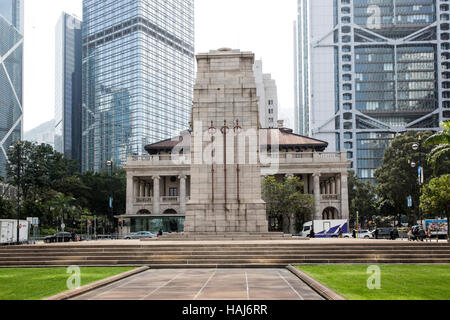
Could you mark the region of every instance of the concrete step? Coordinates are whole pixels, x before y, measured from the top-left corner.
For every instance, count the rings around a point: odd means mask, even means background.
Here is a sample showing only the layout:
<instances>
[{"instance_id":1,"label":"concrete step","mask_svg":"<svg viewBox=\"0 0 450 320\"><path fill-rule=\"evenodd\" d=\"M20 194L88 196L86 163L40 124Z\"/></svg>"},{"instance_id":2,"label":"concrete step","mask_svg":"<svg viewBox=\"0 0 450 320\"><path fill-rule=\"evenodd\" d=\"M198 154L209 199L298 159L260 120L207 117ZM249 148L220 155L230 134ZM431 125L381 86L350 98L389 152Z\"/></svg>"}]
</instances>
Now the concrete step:
<instances>
[{"instance_id":1,"label":"concrete step","mask_svg":"<svg viewBox=\"0 0 450 320\"><path fill-rule=\"evenodd\" d=\"M353 251L349 250L341 251L298 251L294 250L290 251L278 251L274 250L260 251L252 251L179 251L175 252L161 251L139 252L129 252L127 251L119 252L60 252L13 253L5 254L0 252L0 260L27 257L44 257L50 259L59 257L76 256L88 256L111 257L120 257L124 256L128 257L145 256L153 257L158 256L172 256L176 257L183 256L199 256L203 257L218 256L233 256L238 255L247 256L251 255L255 256L276 255L282 255L313 256L317 255L324 256L335 255L342 256L349 255L353 256L372 255L388 255L392 256L407 255L440 255L445 256L450 254L450 250L439 250L431 251L423 250L417 251L411 250L395 251L372 250L366 251Z\"/></svg>"},{"instance_id":2,"label":"concrete step","mask_svg":"<svg viewBox=\"0 0 450 320\"><path fill-rule=\"evenodd\" d=\"M167 268L173 268L178 265L182 266L203 265L231 265L242 266L244 265L263 266L275 265L284 266L291 264L307 265L322 264L411 264L450 264L450 258L448 259L362 259L353 260L339 259L256 259L231 260L221 260L219 259L203 261L199 260L193 261L181 261L163 260L159 261L139 260L129 260L125 261L113 260L72 260L50 261L17 261L2 263L2 267L21 266L69 266L73 265L82 266L136 266L159 265L169 266Z\"/></svg>"}]
</instances>

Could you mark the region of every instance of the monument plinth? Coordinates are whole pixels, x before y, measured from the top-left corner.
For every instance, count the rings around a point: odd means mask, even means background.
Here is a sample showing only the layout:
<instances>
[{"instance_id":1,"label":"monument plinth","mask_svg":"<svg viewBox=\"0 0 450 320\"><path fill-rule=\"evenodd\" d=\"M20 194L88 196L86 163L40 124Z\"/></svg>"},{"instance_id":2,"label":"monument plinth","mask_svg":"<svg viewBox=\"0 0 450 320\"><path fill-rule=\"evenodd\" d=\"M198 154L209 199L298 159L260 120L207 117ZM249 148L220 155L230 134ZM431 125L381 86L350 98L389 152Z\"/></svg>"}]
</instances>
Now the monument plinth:
<instances>
[{"instance_id":1,"label":"monument plinth","mask_svg":"<svg viewBox=\"0 0 450 320\"><path fill-rule=\"evenodd\" d=\"M187 204L186 210L185 233L268 233L268 226L265 203L261 198L261 171L259 157L259 123L258 100L253 72L254 54L230 49L221 49L205 54L197 55L198 70L194 94L194 102L192 111L191 164L191 199Z\"/></svg>"}]
</instances>

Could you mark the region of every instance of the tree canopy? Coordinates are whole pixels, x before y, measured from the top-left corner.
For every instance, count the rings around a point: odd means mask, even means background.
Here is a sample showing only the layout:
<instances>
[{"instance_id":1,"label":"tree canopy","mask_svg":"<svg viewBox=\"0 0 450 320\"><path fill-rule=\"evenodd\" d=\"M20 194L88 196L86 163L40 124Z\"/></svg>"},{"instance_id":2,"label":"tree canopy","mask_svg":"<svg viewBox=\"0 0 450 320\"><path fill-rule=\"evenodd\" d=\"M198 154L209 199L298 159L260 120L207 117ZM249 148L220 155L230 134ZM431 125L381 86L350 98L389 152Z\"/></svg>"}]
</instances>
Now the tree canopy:
<instances>
[{"instance_id":1,"label":"tree canopy","mask_svg":"<svg viewBox=\"0 0 450 320\"><path fill-rule=\"evenodd\" d=\"M296 228L303 225L303 223L311 219L314 211L314 199L312 195L304 194L304 184L296 177L283 179L282 181L277 181L276 177L270 176L263 181L263 199L266 200L268 216L282 219L284 232L292 232Z\"/></svg>"},{"instance_id":2,"label":"tree canopy","mask_svg":"<svg viewBox=\"0 0 450 320\"><path fill-rule=\"evenodd\" d=\"M439 170L444 164L448 165L450 158L450 121L445 121L442 125L443 130L433 135L426 140L425 143L426 146L434 146L430 153L428 157L428 161L430 165L434 168L435 173L439 171Z\"/></svg>"},{"instance_id":3,"label":"tree canopy","mask_svg":"<svg viewBox=\"0 0 450 320\"><path fill-rule=\"evenodd\" d=\"M430 132L420 132L410 131L396 137L385 151L382 164L375 172L375 176L378 183L377 189L377 193L380 199L378 200L383 207L393 215L407 215L411 217L411 221L419 216L418 206L420 194L420 188L418 176L418 166L424 167L424 176L425 182L429 181L432 176L432 172L431 168L427 166L427 156L432 147L426 146L423 142L433 134ZM413 212L407 207L407 199L410 195L413 200ZM413 147L416 143L418 147L416 151ZM411 166L414 162L415 166Z\"/></svg>"}]
</instances>

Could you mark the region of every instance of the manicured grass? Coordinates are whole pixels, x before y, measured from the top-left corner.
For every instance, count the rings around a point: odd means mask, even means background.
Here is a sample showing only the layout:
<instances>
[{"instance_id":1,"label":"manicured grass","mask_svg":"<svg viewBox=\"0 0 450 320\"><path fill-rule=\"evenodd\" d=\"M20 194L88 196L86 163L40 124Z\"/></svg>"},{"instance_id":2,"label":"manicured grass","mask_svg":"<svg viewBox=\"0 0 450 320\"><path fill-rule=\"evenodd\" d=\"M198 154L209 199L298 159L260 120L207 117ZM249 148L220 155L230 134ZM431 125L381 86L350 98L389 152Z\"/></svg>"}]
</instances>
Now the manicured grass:
<instances>
[{"instance_id":1,"label":"manicured grass","mask_svg":"<svg viewBox=\"0 0 450 320\"><path fill-rule=\"evenodd\" d=\"M377 290L370 290L367 286L367 281L372 274L367 273L369 265L326 265L322 266L299 266L298 268L313 277L324 285L350 300L450 300L450 265L379 265L381 272L381 289Z\"/></svg>"},{"instance_id":2,"label":"manicured grass","mask_svg":"<svg viewBox=\"0 0 450 320\"><path fill-rule=\"evenodd\" d=\"M66 282L72 274L66 274L67 268L20 268L0 269L0 300L39 300L68 290ZM133 269L128 267L95 268L93 267L81 267L81 286L101 280Z\"/></svg>"}]
</instances>

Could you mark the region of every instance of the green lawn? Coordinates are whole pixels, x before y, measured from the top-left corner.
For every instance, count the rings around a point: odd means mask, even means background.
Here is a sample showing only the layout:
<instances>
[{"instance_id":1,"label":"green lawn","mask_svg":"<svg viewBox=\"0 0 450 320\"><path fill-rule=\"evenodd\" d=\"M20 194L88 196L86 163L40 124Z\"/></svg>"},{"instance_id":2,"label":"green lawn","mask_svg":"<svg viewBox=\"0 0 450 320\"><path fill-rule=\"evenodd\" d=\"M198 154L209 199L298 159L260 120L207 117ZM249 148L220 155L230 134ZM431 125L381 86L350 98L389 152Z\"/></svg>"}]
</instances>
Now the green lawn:
<instances>
[{"instance_id":1,"label":"green lawn","mask_svg":"<svg viewBox=\"0 0 450 320\"><path fill-rule=\"evenodd\" d=\"M67 268L18 268L4 269L0 268L0 300L39 300L68 290L66 283L71 274L66 273ZM133 269L128 267L96 268L92 267L81 267L81 286L101 280Z\"/></svg>"},{"instance_id":2,"label":"green lawn","mask_svg":"<svg viewBox=\"0 0 450 320\"><path fill-rule=\"evenodd\" d=\"M368 265L324 265L322 266L299 266L298 268L316 279L323 284L346 298L350 300L450 300L450 265L379 265L381 272L381 290L371 290L367 288L367 282L371 274L367 274Z\"/></svg>"}]
</instances>

